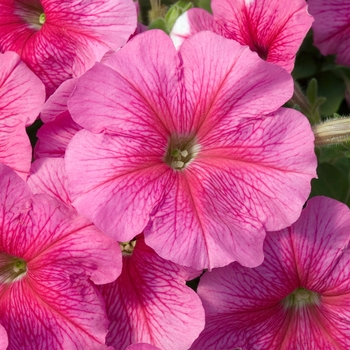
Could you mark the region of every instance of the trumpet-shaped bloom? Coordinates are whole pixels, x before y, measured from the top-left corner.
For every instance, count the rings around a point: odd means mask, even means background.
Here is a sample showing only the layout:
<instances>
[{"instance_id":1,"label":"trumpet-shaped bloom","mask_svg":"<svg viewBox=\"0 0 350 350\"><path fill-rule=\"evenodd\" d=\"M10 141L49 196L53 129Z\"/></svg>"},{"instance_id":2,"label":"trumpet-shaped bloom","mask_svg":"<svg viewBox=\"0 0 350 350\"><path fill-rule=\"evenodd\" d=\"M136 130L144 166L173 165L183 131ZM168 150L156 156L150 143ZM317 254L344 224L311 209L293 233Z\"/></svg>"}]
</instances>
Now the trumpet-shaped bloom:
<instances>
[{"instance_id":1,"label":"trumpet-shaped bloom","mask_svg":"<svg viewBox=\"0 0 350 350\"><path fill-rule=\"evenodd\" d=\"M99 284L112 282L120 272L120 266L115 258L115 251L119 250L118 244L95 227L87 220L57 200L45 194L33 195L25 182L6 166L0 165L0 185L2 189L0 196L1 207L0 220L1 224L0 239L0 323L7 331L9 342L8 350L29 349L105 349L105 341L108 325L103 299L92 282Z\"/></svg>"},{"instance_id":2,"label":"trumpet-shaped bloom","mask_svg":"<svg viewBox=\"0 0 350 350\"><path fill-rule=\"evenodd\" d=\"M183 267L161 258L150 248L144 243L144 239L141 237L124 245L123 269L121 274L115 282L98 287L106 301L107 313L110 321L109 332L106 339L107 344L113 346L117 349L124 350L128 345L139 342L149 343L162 349L173 350L187 350L204 328L204 311L198 296L193 290L186 286L185 281L198 276L200 272Z\"/></svg>"},{"instance_id":3,"label":"trumpet-shaped bloom","mask_svg":"<svg viewBox=\"0 0 350 350\"><path fill-rule=\"evenodd\" d=\"M26 133L25 127L33 123L38 116L41 108L45 100L45 90L43 84L27 66L22 62L17 54L13 52L7 52L4 54L0 54L0 161L15 170L21 177L25 179L29 172L32 154L32 150L29 139Z\"/></svg>"},{"instance_id":4,"label":"trumpet-shaped bloom","mask_svg":"<svg viewBox=\"0 0 350 350\"><path fill-rule=\"evenodd\" d=\"M68 101L68 108L74 120L86 129L78 132L69 143L65 156L67 173L73 205L103 231L115 237L119 241L128 241L144 230L146 243L165 259L198 269L225 265L235 260L249 266L259 265L263 259L262 247L265 231L286 227L296 220L310 191L310 179L315 176L316 161L313 149L313 135L306 118L295 110L277 109L290 98L293 92L293 83L289 74L281 68L263 61L247 47L209 32L199 33L188 39L177 53L169 37L162 32L154 30L138 35L114 55L109 63L114 69L98 64L81 77Z\"/></svg>"},{"instance_id":5,"label":"trumpet-shaped bloom","mask_svg":"<svg viewBox=\"0 0 350 350\"><path fill-rule=\"evenodd\" d=\"M82 0L3 0L0 4L0 51L15 51L20 54L22 59L39 77L47 87L47 91L50 95L62 82L72 77L78 77L91 67L95 62L100 60L107 51L116 49L125 44L131 34L136 30L136 11L132 0L98 0L92 1Z\"/></svg>"},{"instance_id":6,"label":"trumpet-shaped bloom","mask_svg":"<svg viewBox=\"0 0 350 350\"><path fill-rule=\"evenodd\" d=\"M350 8L350 2L342 0L308 0L310 12L315 18L315 21L312 26L314 34L314 43L319 49L323 55L336 54L336 62L350 67L350 52L349 48L350 44L350 20L349 16Z\"/></svg>"},{"instance_id":7,"label":"trumpet-shaped bloom","mask_svg":"<svg viewBox=\"0 0 350 350\"><path fill-rule=\"evenodd\" d=\"M172 30L171 35L177 48L188 37L199 31L210 30L227 38L235 40L244 45L248 45L252 51L257 52L261 58L285 68L290 73L294 66L295 56L303 40L311 26L313 19L307 12L307 5L305 0L293 0L289 1L271 0L212 0L211 4L213 15L201 9L191 9L179 17Z\"/></svg>"},{"instance_id":8,"label":"trumpet-shaped bloom","mask_svg":"<svg viewBox=\"0 0 350 350\"><path fill-rule=\"evenodd\" d=\"M317 197L310 200L297 222L290 227L281 231L268 234L264 244L265 260L259 267L251 269L243 267L236 263L204 274L199 284L198 291L206 311L206 327L191 349L223 350L237 348L253 350L264 349L299 350L334 349L350 349L350 211L346 205L326 197Z\"/></svg>"}]
</instances>

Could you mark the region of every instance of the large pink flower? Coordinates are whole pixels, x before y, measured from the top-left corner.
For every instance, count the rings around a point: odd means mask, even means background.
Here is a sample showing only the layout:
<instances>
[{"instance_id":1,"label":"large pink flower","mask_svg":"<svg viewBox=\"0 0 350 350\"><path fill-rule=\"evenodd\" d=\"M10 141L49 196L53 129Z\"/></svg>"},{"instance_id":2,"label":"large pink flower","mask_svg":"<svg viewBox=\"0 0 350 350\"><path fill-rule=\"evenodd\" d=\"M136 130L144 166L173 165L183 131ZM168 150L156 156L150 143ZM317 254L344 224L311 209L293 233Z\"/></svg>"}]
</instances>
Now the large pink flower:
<instances>
[{"instance_id":1,"label":"large pink flower","mask_svg":"<svg viewBox=\"0 0 350 350\"><path fill-rule=\"evenodd\" d=\"M266 238L264 247L265 259L261 266L251 269L243 267L236 263L209 272L202 276L198 290L206 312L206 327L191 349L220 350L238 348L246 350L275 349L285 350L350 349L350 211L346 205L325 197L317 197L310 200L297 222L290 227L279 232L270 233Z\"/></svg>"},{"instance_id":2,"label":"large pink flower","mask_svg":"<svg viewBox=\"0 0 350 350\"><path fill-rule=\"evenodd\" d=\"M183 267L161 258L150 248L145 243L141 235L135 240L123 244L124 255L123 260L123 271L115 282L101 286L99 289L106 301L107 313L110 321L109 332L105 342L119 350L123 350L129 345L136 342L146 342L165 350L187 350L198 336L204 327L204 311L198 295L191 289L185 285L185 281L198 276L200 272Z\"/></svg>"},{"instance_id":3,"label":"large pink flower","mask_svg":"<svg viewBox=\"0 0 350 350\"><path fill-rule=\"evenodd\" d=\"M314 43L320 50L323 55L335 54L337 55L336 62L345 65L350 66L350 52L349 48L350 44L350 2L345 0L308 0L310 12L315 18L315 21L312 26L314 34Z\"/></svg>"},{"instance_id":4,"label":"large pink flower","mask_svg":"<svg viewBox=\"0 0 350 350\"><path fill-rule=\"evenodd\" d=\"M20 54L23 60L40 78L46 85L48 93L52 93L62 82L70 78L79 76L92 66L95 62L100 60L107 51L116 49L125 43L136 27L136 11L132 0L96 0L92 1L84 0L2 0L0 4L0 51L15 51Z\"/></svg>"},{"instance_id":5,"label":"large pink flower","mask_svg":"<svg viewBox=\"0 0 350 350\"><path fill-rule=\"evenodd\" d=\"M0 165L0 185L2 189L0 196L1 209L0 218L1 225L0 238L0 323L6 329L9 340L9 350L84 349L106 349L105 341L108 325L103 299L92 282L97 284L113 282L120 272L120 263L116 258L119 247L117 243L94 227L90 222L53 198L44 194L33 195L25 182L5 166Z\"/></svg>"},{"instance_id":6,"label":"large pink flower","mask_svg":"<svg viewBox=\"0 0 350 350\"><path fill-rule=\"evenodd\" d=\"M45 100L45 92L44 85L26 65L21 61L19 56L13 52L7 52L4 54L0 54L0 161L15 170L21 177L25 179L29 172L32 155L32 148L28 137L26 133L25 127L33 123L38 116L41 108Z\"/></svg>"},{"instance_id":7,"label":"large pink flower","mask_svg":"<svg viewBox=\"0 0 350 350\"><path fill-rule=\"evenodd\" d=\"M305 0L292 0L288 1L272 0L212 0L211 4L213 15L201 9L191 9L179 17L172 30L171 35L176 46L180 46L186 38L200 31L209 30L231 39L235 40L244 45L248 45L252 51L257 52L261 58L285 68L288 72L292 71L296 54L314 19L307 13L307 5Z\"/></svg>"},{"instance_id":8,"label":"large pink flower","mask_svg":"<svg viewBox=\"0 0 350 350\"><path fill-rule=\"evenodd\" d=\"M315 176L316 159L313 150L313 135L305 117L295 110L281 109L274 111L290 98L293 92L293 83L289 74L281 68L263 61L247 47L209 32L199 33L188 39L177 53L169 37L160 31L149 31L137 36L114 55L114 69L98 64L80 78L68 102L68 107L74 120L85 128L75 135L68 146L66 154L66 168L73 205L100 228L120 241L128 241L144 230L146 243L164 258L196 269L226 265L234 260L249 266L256 266L263 261L262 245L266 229L275 230L288 226L297 219L310 190L310 179Z\"/></svg>"}]
</instances>

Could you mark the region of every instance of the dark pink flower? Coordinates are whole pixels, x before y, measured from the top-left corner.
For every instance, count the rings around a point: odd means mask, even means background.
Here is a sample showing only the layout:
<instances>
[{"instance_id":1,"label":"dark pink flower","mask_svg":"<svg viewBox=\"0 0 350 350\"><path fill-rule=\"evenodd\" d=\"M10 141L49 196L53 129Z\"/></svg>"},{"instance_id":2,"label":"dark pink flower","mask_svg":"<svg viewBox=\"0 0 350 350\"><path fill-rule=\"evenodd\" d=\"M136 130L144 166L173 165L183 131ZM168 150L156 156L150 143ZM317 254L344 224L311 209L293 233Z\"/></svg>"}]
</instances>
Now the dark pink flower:
<instances>
[{"instance_id":1,"label":"dark pink flower","mask_svg":"<svg viewBox=\"0 0 350 350\"><path fill-rule=\"evenodd\" d=\"M125 44L131 34L136 30L136 11L132 0L96 0L92 1L82 0L2 0L0 4L0 51L4 52L10 50L19 53L23 61L36 73L46 86L49 95L64 81L70 78L80 76L105 54L108 50L114 50Z\"/></svg>"},{"instance_id":2,"label":"dark pink flower","mask_svg":"<svg viewBox=\"0 0 350 350\"><path fill-rule=\"evenodd\" d=\"M221 35L227 38L235 40L244 45L248 45L252 51L257 52L261 58L285 68L290 73L294 66L295 56L306 34L310 28L313 18L307 13L307 4L305 0L292 0L288 1L272 0L211 0L212 15L201 9L191 9L179 17L172 30L171 35L176 46L180 46L186 38L200 31L209 30Z\"/></svg>"},{"instance_id":3,"label":"dark pink flower","mask_svg":"<svg viewBox=\"0 0 350 350\"><path fill-rule=\"evenodd\" d=\"M188 39L177 53L169 37L160 31L153 30L138 35L114 55L109 63L114 69L97 64L78 80L76 87L68 101L68 107L73 119L86 129L78 132L69 143L66 154L66 168L73 205L103 231L113 236L119 241L128 241L144 230L146 243L165 259L198 269L225 265L235 260L247 266L258 266L263 260L262 246L266 230L275 230L288 226L297 219L310 190L310 179L315 176L316 160L313 149L313 135L306 118L296 110L278 108L290 98L293 92L293 83L289 74L281 68L263 61L247 47L209 32L199 33Z\"/></svg>"},{"instance_id":4,"label":"dark pink flower","mask_svg":"<svg viewBox=\"0 0 350 350\"><path fill-rule=\"evenodd\" d=\"M26 183L5 166L0 165L0 185L2 189L0 196L1 209L0 216L1 227L0 236L0 322L7 332L9 340L9 350L70 349L106 349L105 341L108 325L103 299L92 282L97 284L113 282L120 272L120 264L116 258L119 247L116 242L99 231L87 220L57 200L45 194L32 195Z\"/></svg>"},{"instance_id":5,"label":"dark pink flower","mask_svg":"<svg viewBox=\"0 0 350 350\"><path fill-rule=\"evenodd\" d=\"M345 0L308 0L310 12L315 18L315 21L312 26L314 34L314 43L320 50L323 55L337 54L336 62L350 67L350 52L349 48L350 44L350 2Z\"/></svg>"},{"instance_id":6,"label":"dark pink flower","mask_svg":"<svg viewBox=\"0 0 350 350\"><path fill-rule=\"evenodd\" d=\"M26 133L25 127L33 123L38 116L41 108L45 100L45 90L43 84L27 66L22 62L17 54L13 52L7 52L4 54L0 54L0 161L15 170L21 177L25 179L29 172L32 155L32 148L28 137Z\"/></svg>"},{"instance_id":7,"label":"dark pink flower","mask_svg":"<svg viewBox=\"0 0 350 350\"><path fill-rule=\"evenodd\" d=\"M268 233L264 246L265 260L259 267L251 269L243 267L236 263L205 273L201 278L198 291L206 311L206 327L191 349L220 350L238 348L245 350L276 349L284 350L349 349L350 345L350 211L346 205L325 197L317 197L310 200L297 222L290 227L281 231Z\"/></svg>"},{"instance_id":8,"label":"dark pink flower","mask_svg":"<svg viewBox=\"0 0 350 350\"><path fill-rule=\"evenodd\" d=\"M109 332L105 342L116 349L125 350L129 344L140 342L149 343L162 349L173 350L187 350L204 328L204 311L198 295L185 284L186 280L192 279L198 276L200 272L185 268L161 258L150 248L144 242L142 235L135 240L122 244L124 253L122 273L115 282L98 287L106 301L107 313L110 321Z\"/></svg>"}]
</instances>

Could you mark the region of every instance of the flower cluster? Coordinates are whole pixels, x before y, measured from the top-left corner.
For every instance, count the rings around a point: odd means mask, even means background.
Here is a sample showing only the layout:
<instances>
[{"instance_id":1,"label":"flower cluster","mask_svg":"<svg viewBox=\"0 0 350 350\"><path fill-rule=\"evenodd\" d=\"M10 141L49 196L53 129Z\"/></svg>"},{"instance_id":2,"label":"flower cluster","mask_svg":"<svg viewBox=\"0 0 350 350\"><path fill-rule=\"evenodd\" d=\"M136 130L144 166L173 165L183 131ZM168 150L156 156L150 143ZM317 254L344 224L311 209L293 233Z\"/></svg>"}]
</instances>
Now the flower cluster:
<instances>
[{"instance_id":1,"label":"flower cluster","mask_svg":"<svg viewBox=\"0 0 350 350\"><path fill-rule=\"evenodd\" d=\"M291 0L288 4L275 0L211 0L212 14L201 8L192 8L179 16L169 35L159 29L149 30L136 20L140 5L132 0L2 0L0 7L0 350L93 349L121 350L256 349L346 349L350 347L350 270L349 239L350 214L344 203L325 197L308 198L318 162L314 149L314 131L301 104L296 102L298 87L291 74L297 52L313 21L305 0ZM332 6L309 0L310 8L315 17L315 42L323 53L338 53L337 62L345 64L349 50L324 48L334 30L324 34L324 25L317 23L317 13L333 12ZM165 22L184 4L180 1L165 16ZM317 97L308 110L318 112ZM198 288L189 286L191 280L199 281ZM38 130L35 140L31 128Z\"/></svg>"}]
</instances>

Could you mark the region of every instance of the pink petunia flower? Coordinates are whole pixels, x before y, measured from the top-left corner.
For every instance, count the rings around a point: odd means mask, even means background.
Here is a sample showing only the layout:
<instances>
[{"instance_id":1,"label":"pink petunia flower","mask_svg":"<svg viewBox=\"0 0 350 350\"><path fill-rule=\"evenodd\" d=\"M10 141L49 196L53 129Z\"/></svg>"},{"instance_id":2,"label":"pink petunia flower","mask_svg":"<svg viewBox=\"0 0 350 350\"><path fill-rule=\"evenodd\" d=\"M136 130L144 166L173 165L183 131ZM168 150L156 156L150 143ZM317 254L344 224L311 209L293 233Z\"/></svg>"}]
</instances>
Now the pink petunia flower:
<instances>
[{"instance_id":1,"label":"pink petunia flower","mask_svg":"<svg viewBox=\"0 0 350 350\"><path fill-rule=\"evenodd\" d=\"M290 350L350 349L350 211L346 205L326 197L317 197L310 200L297 222L290 227L281 231L269 233L264 244L265 260L259 267L251 269L243 267L236 263L214 270L203 275L199 284L198 291L206 311L206 327L191 349L220 350L238 348L245 350L271 349Z\"/></svg>"},{"instance_id":2,"label":"pink petunia flower","mask_svg":"<svg viewBox=\"0 0 350 350\"><path fill-rule=\"evenodd\" d=\"M0 183L2 190L0 194L1 211L0 216L1 227L0 236L0 322L7 332L9 341L9 350L84 349L106 349L105 338L108 326L108 322L102 297L93 284L109 283L116 279L120 272L120 262L116 258L119 247L115 241L98 230L87 220L53 198L44 194L32 195L26 183L5 166L0 165Z\"/></svg>"},{"instance_id":3,"label":"pink petunia flower","mask_svg":"<svg viewBox=\"0 0 350 350\"><path fill-rule=\"evenodd\" d=\"M200 31L209 30L228 38L238 41L240 44L249 46L251 50L257 52L261 58L284 68L289 72L293 70L295 58L297 52L303 40L311 26L313 19L307 12L307 4L305 0L292 0L288 1L272 0L211 0L212 15L201 9L191 9L178 18L170 34L178 48L186 38Z\"/></svg>"},{"instance_id":4,"label":"pink petunia flower","mask_svg":"<svg viewBox=\"0 0 350 350\"><path fill-rule=\"evenodd\" d=\"M62 82L70 78L80 76L105 54L109 50L114 50L125 44L129 37L135 30L137 21L136 16L135 6L132 0L96 0L92 1L82 0L2 0L0 4L0 51L4 52L9 50L18 52L22 59L39 77L44 83L50 95Z\"/></svg>"},{"instance_id":5,"label":"pink petunia flower","mask_svg":"<svg viewBox=\"0 0 350 350\"><path fill-rule=\"evenodd\" d=\"M106 344L121 350L126 349L128 345L138 342L149 343L162 349L173 350L187 350L198 336L204 327L204 311L198 295L191 289L185 285L186 280L193 279L202 272L183 267L161 258L150 248L144 242L144 238L140 235L137 239L122 244L124 254L123 261L123 269L121 274L115 282L98 287L106 301L107 313L110 321L109 332L106 339Z\"/></svg>"},{"instance_id":6,"label":"pink petunia flower","mask_svg":"<svg viewBox=\"0 0 350 350\"><path fill-rule=\"evenodd\" d=\"M0 323L0 350L6 350L8 346L8 339L6 331L2 326ZM140 350L142 350L141 348Z\"/></svg>"},{"instance_id":7,"label":"pink petunia flower","mask_svg":"<svg viewBox=\"0 0 350 350\"><path fill-rule=\"evenodd\" d=\"M45 100L45 92L44 85L26 65L22 62L17 54L13 52L7 52L4 54L0 54L0 152L0 162L4 163L16 171L18 175L25 179L29 172L32 155L32 148L28 137L26 133L25 127L33 123L38 116L41 108Z\"/></svg>"},{"instance_id":8,"label":"pink petunia flower","mask_svg":"<svg viewBox=\"0 0 350 350\"><path fill-rule=\"evenodd\" d=\"M314 34L314 43L319 49L323 55L337 54L336 62L343 65L350 66L350 52L349 48L350 44L350 2L345 0L308 0L310 12L315 18L315 21L312 26Z\"/></svg>"},{"instance_id":9,"label":"pink petunia flower","mask_svg":"<svg viewBox=\"0 0 350 350\"><path fill-rule=\"evenodd\" d=\"M114 55L110 63L114 69L98 64L80 78L68 102L68 107L73 119L87 130L78 131L69 144L66 153L66 168L73 205L103 231L113 236L119 241L128 241L144 230L146 244L153 248L160 256L173 262L198 269L222 266L236 260L247 266L258 266L263 260L262 246L266 230L275 230L288 226L297 219L310 190L310 179L315 176L316 160L313 149L313 135L306 118L296 110L278 108L291 97L294 85L289 74L280 67L265 62L247 48L210 32L199 33L188 39L177 53L169 37L160 31L153 30L138 35Z\"/></svg>"}]
</instances>

